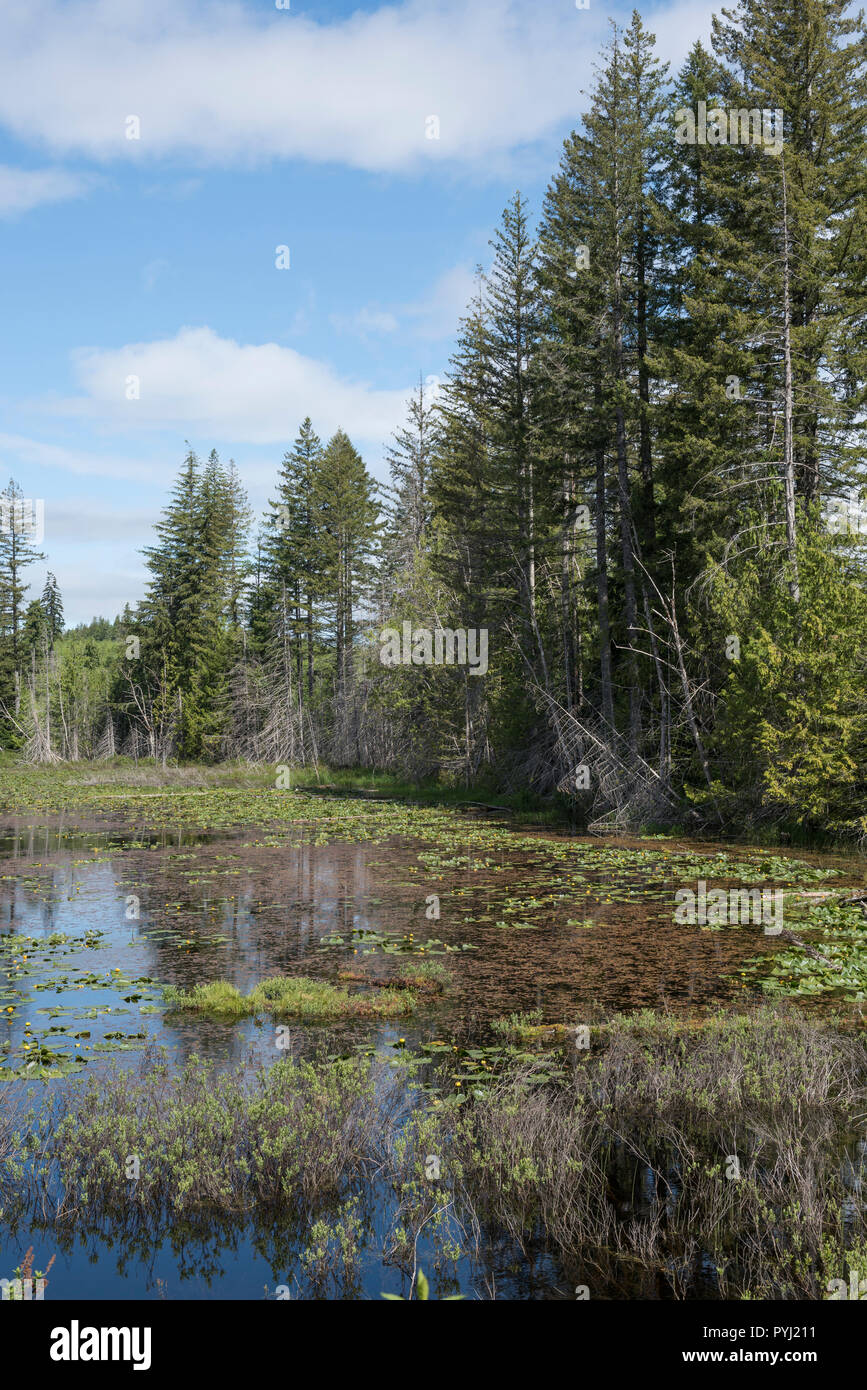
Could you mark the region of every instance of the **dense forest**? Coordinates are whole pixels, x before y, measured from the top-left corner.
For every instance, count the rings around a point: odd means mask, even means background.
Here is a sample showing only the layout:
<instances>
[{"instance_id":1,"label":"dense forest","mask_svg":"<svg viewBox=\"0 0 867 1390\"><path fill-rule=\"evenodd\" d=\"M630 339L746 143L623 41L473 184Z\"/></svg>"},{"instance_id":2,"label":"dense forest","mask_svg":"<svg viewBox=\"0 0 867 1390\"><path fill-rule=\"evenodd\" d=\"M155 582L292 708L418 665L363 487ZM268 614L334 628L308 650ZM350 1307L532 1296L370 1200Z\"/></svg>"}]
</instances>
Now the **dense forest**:
<instances>
[{"instance_id":1,"label":"dense forest","mask_svg":"<svg viewBox=\"0 0 867 1390\"><path fill-rule=\"evenodd\" d=\"M867 373L867 52L862 21L840 0L746 0L714 21L711 51L696 43L678 74L669 74L637 12L626 30L612 28L581 123L567 140L540 209L516 193L503 212L444 379L420 379L388 451L391 485L380 486L343 430L325 442L306 418L279 466L268 512L257 527L235 464L188 452L149 549L147 596L117 619L66 631L57 580L28 602L27 569L39 557L13 482L4 493L0 673L3 743L35 761L116 757L367 767L572 797L588 824L790 825L856 839L867 834L867 486L863 443ZM487 633L487 668L462 660L457 635ZM386 629L406 635L399 663L384 659Z\"/></svg>"}]
</instances>

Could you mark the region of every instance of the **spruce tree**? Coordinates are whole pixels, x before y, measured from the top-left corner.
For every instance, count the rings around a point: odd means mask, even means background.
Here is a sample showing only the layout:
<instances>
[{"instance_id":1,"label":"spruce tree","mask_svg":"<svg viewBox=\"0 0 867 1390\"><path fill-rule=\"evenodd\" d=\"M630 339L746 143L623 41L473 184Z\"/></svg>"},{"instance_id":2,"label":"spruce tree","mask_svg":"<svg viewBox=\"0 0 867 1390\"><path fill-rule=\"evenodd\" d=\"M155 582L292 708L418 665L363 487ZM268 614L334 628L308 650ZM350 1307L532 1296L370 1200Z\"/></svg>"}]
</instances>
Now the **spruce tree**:
<instances>
[{"instance_id":1,"label":"spruce tree","mask_svg":"<svg viewBox=\"0 0 867 1390\"><path fill-rule=\"evenodd\" d=\"M774 415L778 433L791 436L765 452L784 473L791 468L798 497L811 504L849 477L852 433L864 396L864 366L863 329L867 296L865 277L865 192L867 188L867 50L859 16L851 14L844 0L800 0L795 7L780 0L746 0L713 22L713 47L726 66L721 95L724 106L783 111L781 151L769 156L755 147L738 150L739 159L727 162L731 203L730 230L739 233L727 265L726 289L765 332L752 335L767 408Z\"/></svg>"},{"instance_id":2,"label":"spruce tree","mask_svg":"<svg viewBox=\"0 0 867 1390\"><path fill-rule=\"evenodd\" d=\"M322 459L321 443L308 416L302 423L292 450L285 453L278 478L277 496L269 505L262 542L263 581L257 607L256 631L267 636L272 622L283 612L284 600L288 603L288 626L286 639L291 645L299 690L305 687L308 701L313 699L315 654L318 620L319 577L323 564L321 537L314 521L314 494L315 476Z\"/></svg>"},{"instance_id":3,"label":"spruce tree","mask_svg":"<svg viewBox=\"0 0 867 1390\"><path fill-rule=\"evenodd\" d=\"M433 461L437 446L438 415L435 403L420 374L418 384L408 402L406 423L396 430L385 452L390 472L390 502L388 526L383 541L385 563L392 580L401 571L409 570L428 542L431 513L430 487Z\"/></svg>"},{"instance_id":4,"label":"spruce tree","mask_svg":"<svg viewBox=\"0 0 867 1390\"><path fill-rule=\"evenodd\" d=\"M14 703L14 712L18 713L20 706L20 688L22 668L21 630L23 601L29 587L24 581L24 572L34 563L46 557L35 549L34 536L38 524L32 501L24 499L22 490L13 478L0 495L0 599L3 635L0 680L4 704Z\"/></svg>"},{"instance_id":5,"label":"spruce tree","mask_svg":"<svg viewBox=\"0 0 867 1390\"><path fill-rule=\"evenodd\" d=\"M49 571L46 578L42 596L42 605L46 614L49 626L50 641L52 646L63 631L64 621L62 598L56 578L53 573Z\"/></svg>"},{"instance_id":6,"label":"spruce tree","mask_svg":"<svg viewBox=\"0 0 867 1390\"><path fill-rule=\"evenodd\" d=\"M335 658L335 696L338 718L342 721L353 675L353 644L358 625L357 609L369 590L374 576L374 562L378 549L380 526L376 486L361 457L344 431L338 430L324 449L314 473L311 500L312 523L321 564L319 576L321 605L333 639Z\"/></svg>"},{"instance_id":7,"label":"spruce tree","mask_svg":"<svg viewBox=\"0 0 867 1390\"><path fill-rule=\"evenodd\" d=\"M228 678L233 658L231 632L245 570L241 558L245 551L246 501L236 479L227 475L213 451L204 470L191 449L178 476L171 500L156 528L158 543L144 551L151 578L142 611L145 638L141 659L150 669L154 688L158 687L156 722L162 728L174 728L178 753L185 757L215 756L228 725Z\"/></svg>"}]
</instances>

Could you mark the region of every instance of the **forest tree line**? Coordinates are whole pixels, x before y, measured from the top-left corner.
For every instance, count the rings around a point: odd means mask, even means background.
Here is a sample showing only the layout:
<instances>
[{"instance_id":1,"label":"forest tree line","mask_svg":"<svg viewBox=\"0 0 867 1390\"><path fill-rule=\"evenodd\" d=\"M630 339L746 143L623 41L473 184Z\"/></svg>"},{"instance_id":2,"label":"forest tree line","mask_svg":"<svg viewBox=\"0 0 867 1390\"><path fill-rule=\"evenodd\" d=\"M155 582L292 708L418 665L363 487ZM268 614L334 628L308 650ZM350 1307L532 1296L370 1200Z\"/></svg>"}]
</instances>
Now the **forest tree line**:
<instances>
[{"instance_id":1,"label":"forest tree line","mask_svg":"<svg viewBox=\"0 0 867 1390\"><path fill-rule=\"evenodd\" d=\"M626 29L612 28L580 126L567 139L540 210L516 193L504 211L442 383L419 382L388 451L391 485L380 488L343 430L324 442L307 418L283 459L267 514L256 527L236 466L188 452L146 558L147 596L117 620L64 634L58 586L24 606L27 537L0 535L0 686L6 743L37 759L115 756L366 766L572 794L592 821L626 824L683 820L711 824L789 821L846 835L867 835L867 602L864 435L867 334L867 38L843 0L745 0L713 22L711 51L696 42L679 73L671 75L637 12ZM383 664L380 633L408 622L411 630L486 629L490 662L484 676L457 664ZM723 112L782 112L774 143L719 138ZM675 112L708 112L707 138L684 142Z\"/></svg>"}]
</instances>

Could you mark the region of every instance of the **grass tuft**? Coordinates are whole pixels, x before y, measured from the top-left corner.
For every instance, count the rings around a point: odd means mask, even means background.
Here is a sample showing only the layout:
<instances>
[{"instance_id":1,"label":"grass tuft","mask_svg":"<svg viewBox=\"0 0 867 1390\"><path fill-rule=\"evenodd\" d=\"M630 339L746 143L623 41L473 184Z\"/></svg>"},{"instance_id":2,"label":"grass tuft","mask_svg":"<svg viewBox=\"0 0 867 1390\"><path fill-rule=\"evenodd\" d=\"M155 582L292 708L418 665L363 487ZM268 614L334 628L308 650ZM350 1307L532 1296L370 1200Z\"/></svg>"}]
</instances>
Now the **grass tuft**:
<instances>
[{"instance_id":1,"label":"grass tuft","mask_svg":"<svg viewBox=\"0 0 867 1390\"><path fill-rule=\"evenodd\" d=\"M225 980L195 986L190 992L170 985L163 990L166 1001L174 1009L195 1011L219 1016L236 1018L260 1012L310 1019L326 1019L372 1017L392 1017L413 1012L416 1002L411 990L394 988L383 989L375 994L353 993L322 980L305 977L277 976L259 982L246 997L235 987Z\"/></svg>"}]
</instances>

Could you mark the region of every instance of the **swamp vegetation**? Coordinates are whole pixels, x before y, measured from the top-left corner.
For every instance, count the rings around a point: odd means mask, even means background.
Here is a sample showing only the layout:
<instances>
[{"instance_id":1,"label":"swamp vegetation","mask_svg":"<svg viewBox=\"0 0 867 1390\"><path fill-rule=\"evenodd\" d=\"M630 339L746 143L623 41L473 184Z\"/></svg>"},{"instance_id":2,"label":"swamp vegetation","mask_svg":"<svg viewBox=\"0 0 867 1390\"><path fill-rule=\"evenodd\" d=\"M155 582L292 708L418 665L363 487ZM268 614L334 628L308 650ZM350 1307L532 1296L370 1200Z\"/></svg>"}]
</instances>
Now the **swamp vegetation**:
<instances>
[{"instance_id":1,"label":"swamp vegetation","mask_svg":"<svg viewBox=\"0 0 867 1390\"><path fill-rule=\"evenodd\" d=\"M865 867L859 858L658 836L590 838L477 809L300 788L288 791L211 771L114 766L5 770L0 788L0 1241L10 1277L26 1254L51 1270L52 1295L104 1296L121 1278L136 1296L330 1297L609 1298L827 1298L829 1282L863 1270L867 1248L863 1189L867 1101ZM676 921L675 892L695 883L782 890L787 938L752 924L688 924Z\"/></svg>"}]
</instances>

